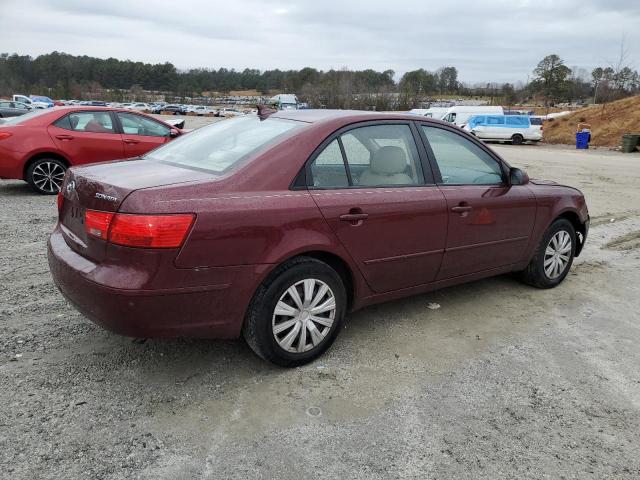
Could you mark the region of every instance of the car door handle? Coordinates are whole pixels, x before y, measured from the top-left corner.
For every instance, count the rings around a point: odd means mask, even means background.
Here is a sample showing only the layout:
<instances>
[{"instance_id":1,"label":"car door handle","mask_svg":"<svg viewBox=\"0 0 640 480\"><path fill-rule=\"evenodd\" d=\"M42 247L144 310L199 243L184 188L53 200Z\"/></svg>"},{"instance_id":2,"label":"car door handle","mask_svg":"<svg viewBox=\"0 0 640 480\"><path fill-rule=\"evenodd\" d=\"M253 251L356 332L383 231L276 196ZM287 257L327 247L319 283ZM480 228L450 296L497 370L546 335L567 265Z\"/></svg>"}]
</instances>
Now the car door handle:
<instances>
[{"instance_id":1,"label":"car door handle","mask_svg":"<svg viewBox=\"0 0 640 480\"><path fill-rule=\"evenodd\" d=\"M348 221L350 222L364 220L368 218L368 214L364 213L349 213L351 214L346 214L340 215L339 219L342 221Z\"/></svg>"},{"instance_id":2,"label":"car door handle","mask_svg":"<svg viewBox=\"0 0 640 480\"><path fill-rule=\"evenodd\" d=\"M469 205L462 204L453 207L452 206L451 211L455 213L464 214L472 210L472 207Z\"/></svg>"},{"instance_id":3,"label":"car door handle","mask_svg":"<svg viewBox=\"0 0 640 480\"><path fill-rule=\"evenodd\" d=\"M124 143L131 144L136 144L140 143L140 141L136 139L125 138L124 140L123 138Z\"/></svg>"},{"instance_id":4,"label":"car door handle","mask_svg":"<svg viewBox=\"0 0 640 480\"><path fill-rule=\"evenodd\" d=\"M56 135L56 138L62 140L71 140L75 138L71 135L63 134L59 134L61 135Z\"/></svg>"}]
</instances>

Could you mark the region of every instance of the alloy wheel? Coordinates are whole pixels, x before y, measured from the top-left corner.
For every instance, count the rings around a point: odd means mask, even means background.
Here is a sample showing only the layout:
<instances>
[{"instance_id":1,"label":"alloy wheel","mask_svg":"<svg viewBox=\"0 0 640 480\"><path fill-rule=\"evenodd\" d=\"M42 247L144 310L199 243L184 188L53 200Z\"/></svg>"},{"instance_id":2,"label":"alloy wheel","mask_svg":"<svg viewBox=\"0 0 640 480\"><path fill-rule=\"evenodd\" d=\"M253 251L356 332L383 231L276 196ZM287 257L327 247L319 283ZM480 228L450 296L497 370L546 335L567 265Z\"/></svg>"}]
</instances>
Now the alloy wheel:
<instances>
[{"instance_id":1,"label":"alloy wheel","mask_svg":"<svg viewBox=\"0 0 640 480\"><path fill-rule=\"evenodd\" d=\"M60 191L64 179L65 169L57 163L46 161L38 164L33 170L32 176L33 182L41 191L48 193L56 193Z\"/></svg>"},{"instance_id":2,"label":"alloy wheel","mask_svg":"<svg viewBox=\"0 0 640 480\"><path fill-rule=\"evenodd\" d=\"M301 353L311 350L322 342L329 333L336 317L337 306L334 293L328 285L319 279L308 278L298 282L291 286L282 294L275 307L272 319L272 331L275 339L283 350L293 353Z\"/></svg>"},{"instance_id":3,"label":"alloy wheel","mask_svg":"<svg viewBox=\"0 0 640 480\"><path fill-rule=\"evenodd\" d=\"M545 250L544 259L544 270L547 277L552 280L556 279L563 274L569 263L571 256L572 242L570 234L564 230L560 230L552 236Z\"/></svg>"}]
</instances>

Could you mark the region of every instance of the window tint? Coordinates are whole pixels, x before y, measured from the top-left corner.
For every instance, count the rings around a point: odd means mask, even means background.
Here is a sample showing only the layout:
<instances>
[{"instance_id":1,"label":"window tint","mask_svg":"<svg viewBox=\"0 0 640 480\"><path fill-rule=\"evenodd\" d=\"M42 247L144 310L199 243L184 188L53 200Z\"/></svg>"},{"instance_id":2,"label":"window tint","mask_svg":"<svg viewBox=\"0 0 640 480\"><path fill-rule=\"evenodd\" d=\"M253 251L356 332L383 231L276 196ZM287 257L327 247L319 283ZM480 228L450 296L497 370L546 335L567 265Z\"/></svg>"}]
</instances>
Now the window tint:
<instances>
[{"instance_id":1,"label":"window tint","mask_svg":"<svg viewBox=\"0 0 640 480\"><path fill-rule=\"evenodd\" d=\"M113 125L110 114L107 112L79 112L77 113L73 113L60 119L54 123L57 127L80 132L103 133L114 133Z\"/></svg>"},{"instance_id":2,"label":"window tint","mask_svg":"<svg viewBox=\"0 0 640 480\"><path fill-rule=\"evenodd\" d=\"M530 120L530 124L533 125L542 125L543 123L542 118L536 117L531 117Z\"/></svg>"},{"instance_id":3,"label":"window tint","mask_svg":"<svg viewBox=\"0 0 640 480\"><path fill-rule=\"evenodd\" d=\"M114 133L113 125L110 114L107 112L76 112L63 117L54 123L56 126L70 130L82 132L101 133Z\"/></svg>"},{"instance_id":4,"label":"window tint","mask_svg":"<svg viewBox=\"0 0 640 480\"><path fill-rule=\"evenodd\" d=\"M11 108L13 105L9 102L0 102L0 107L5 108Z\"/></svg>"},{"instance_id":5,"label":"window tint","mask_svg":"<svg viewBox=\"0 0 640 480\"><path fill-rule=\"evenodd\" d=\"M227 171L262 148L274 143L284 135L296 129L302 128L303 123L271 118L262 122L257 115L236 118L215 123L198 129L158 148L145 155L146 159L162 161L176 165L218 173Z\"/></svg>"},{"instance_id":6,"label":"window tint","mask_svg":"<svg viewBox=\"0 0 640 480\"><path fill-rule=\"evenodd\" d=\"M314 187L325 188L337 188L348 187L349 183L341 151L337 139L331 142L315 159L311 165L311 169L312 183Z\"/></svg>"},{"instance_id":7,"label":"window tint","mask_svg":"<svg viewBox=\"0 0 640 480\"><path fill-rule=\"evenodd\" d=\"M502 173L499 163L481 148L459 134L440 128L421 126L433 151L444 184L462 184L493 185L502 183Z\"/></svg>"},{"instance_id":8,"label":"window tint","mask_svg":"<svg viewBox=\"0 0 640 480\"><path fill-rule=\"evenodd\" d=\"M138 135L162 137L168 136L170 132L170 128L152 120L139 115L119 112L117 114L122 126L123 132L129 135Z\"/></svg>"},{"instance_id":9,"label":"window tint","mask_svg":"<svg viewBox=\"0 0 640 480\"><path fill-rule=\"evenodd\" d=\"M529 123L528 118L520 116L507 116L506 119L506 124L510 126L524 127L528 127Z\"/></svg>"},{"instance_id":10,"label":"window tint","mask_svg":"<svg viewBox=\"0 0 640 480\"><path fill-rule=\"evenodd\" d=\"M416 146L409 125L377 125L353 129L341 137L353 184L359 186L410 185L424 184L424 179L420 165Z\"/></svg>"},{"instance_id":11,"label":"window tint","mask_svg":"<svg viewBox=\"0 0 640 480\"><path fill-rule=\"evenodd\" d=\"M488 116L486 121L487 125L503 125L504 123L504 117L494 116Z\"/></svg>"}]
</instances>

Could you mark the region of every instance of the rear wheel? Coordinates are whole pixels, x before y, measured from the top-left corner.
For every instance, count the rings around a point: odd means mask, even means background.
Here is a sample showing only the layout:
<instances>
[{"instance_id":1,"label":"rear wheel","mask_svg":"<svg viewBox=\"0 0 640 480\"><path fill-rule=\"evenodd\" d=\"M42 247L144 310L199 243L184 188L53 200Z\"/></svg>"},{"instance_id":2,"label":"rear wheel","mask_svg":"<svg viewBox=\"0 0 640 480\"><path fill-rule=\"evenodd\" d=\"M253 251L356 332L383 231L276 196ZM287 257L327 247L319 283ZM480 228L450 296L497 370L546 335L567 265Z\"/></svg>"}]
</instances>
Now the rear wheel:
<instances>
[{"instance_id":1,"label":"rear wheel","mask_svg":"<svg viewBox=\"0 0 640 480\"><path fill-rule=\"evenodd\" d=\"M519 134L516 134L512 136L512 144L517 145L518 145L522 144L524 140L523 136Z\"/></svg>"},{"instance_id":2,"label":"rear wheel","mask_svg":"<svg viewBox=\"0 0 640 480\"><path fill-rule=\"evenodd\" d=\"M299 257L280 266L258 289L249 307L243 328L243 336L251 348L261 357L280 366L291 367L305 364L315 359L328 349L336 337L345 314L347 305L345 288L340 276L328 265L318 260L307 257Z\"/></svg>"},{"instance_id":3,"label":"rear wheel","mask_svg":"<svg viewBox=\"0 0 640 480\"><path fill-rule=\"evenodd\" d=\"M568 274L574 258L576 246L576 236L574 226L567 219L557 219L546 231L532 259L526 269L520 273L521 279L528 284L540 288L552 288L561 283Z\"/></svg>"},{"instance_id":4,"label":"rear wheel","mask_svg":"<svg viewBox=\"0 0 640 480\"><path fill-rule=\"evenodd\" d=\"M56 194L60 191L67 168L63 162L57 159L49 158L43 158L37 160L31 164L27 170L26 179L32 189L41 194L47 194L51 195Z\"/></svg>"}]
</instances>

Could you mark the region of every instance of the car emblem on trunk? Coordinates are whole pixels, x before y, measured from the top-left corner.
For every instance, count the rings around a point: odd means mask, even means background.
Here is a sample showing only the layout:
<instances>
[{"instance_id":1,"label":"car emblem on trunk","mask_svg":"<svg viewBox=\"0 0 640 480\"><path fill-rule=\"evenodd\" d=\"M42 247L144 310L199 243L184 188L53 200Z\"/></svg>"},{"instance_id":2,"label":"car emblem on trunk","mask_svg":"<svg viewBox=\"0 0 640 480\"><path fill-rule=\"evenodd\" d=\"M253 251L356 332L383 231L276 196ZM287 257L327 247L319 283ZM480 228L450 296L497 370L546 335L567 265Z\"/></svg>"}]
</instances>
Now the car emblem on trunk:
<instances>
[{"instance_id":1,"label":"car emblem on trunk","mask_svg":"<svg viewBox=\"0 0 640 480\"><path fill-rule=\"evenodd\" d=\"M73 190L74 190L76 185L74 180L73 180L69 182L66 187L66 192L69 193Z\"/></svg>"},{"instance_id":2,"label":"car emblem on trunk","mask_svg":"<svg viewBox=\"0 0 640 480\"><path fill-rule=\"evenodd\" d=\"M113 196L108 195L101 193L97 192L99 193L95 193L95 198L100 199L106 200L112 202L117 202L117 198Z\"/></svg>"}]
</instances>

